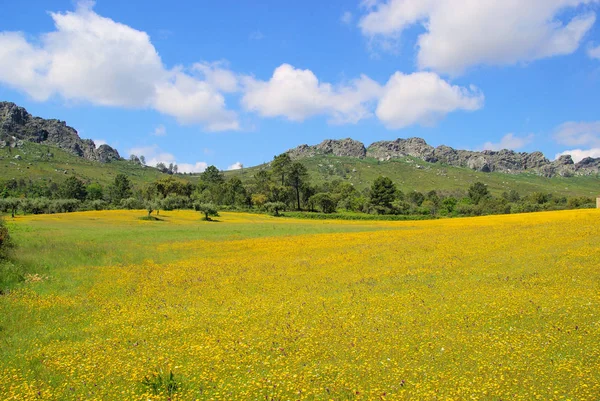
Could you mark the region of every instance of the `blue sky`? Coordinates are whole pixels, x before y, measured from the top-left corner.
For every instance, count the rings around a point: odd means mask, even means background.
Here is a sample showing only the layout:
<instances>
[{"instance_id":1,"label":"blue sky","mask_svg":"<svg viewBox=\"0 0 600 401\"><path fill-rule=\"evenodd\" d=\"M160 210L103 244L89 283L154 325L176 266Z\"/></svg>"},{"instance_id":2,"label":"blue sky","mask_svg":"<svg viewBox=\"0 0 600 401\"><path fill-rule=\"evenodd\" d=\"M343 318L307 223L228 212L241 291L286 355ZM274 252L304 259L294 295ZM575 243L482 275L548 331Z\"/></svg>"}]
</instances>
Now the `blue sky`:
<instances>
[{"instance_id":1,"label":"blue sky","mask_svg":"<svg viewBox=\"0 0 600 401\"><path fill-rule=\"evenodd\" d=\"M32 114L66 121L80 132L80 136L115 146L123 156L142 154L151 162L176 162L183 171L200 171L211 163L224 170L240 163L249 166L271 160L273 156L300 144L316 144L323 140L350 137L366 143L418 136L435 146L443 144L468 150L509 148L520 151L541 150L550 159L563 152L572 153L576 161L586 156L600 157L600 28L597 19L600 0L452 0L274 1L197 1L151 2L31 0L26 6L17 2L4 3L0 34L0 98L26 107Z\"/></svg>"}]
</instances>

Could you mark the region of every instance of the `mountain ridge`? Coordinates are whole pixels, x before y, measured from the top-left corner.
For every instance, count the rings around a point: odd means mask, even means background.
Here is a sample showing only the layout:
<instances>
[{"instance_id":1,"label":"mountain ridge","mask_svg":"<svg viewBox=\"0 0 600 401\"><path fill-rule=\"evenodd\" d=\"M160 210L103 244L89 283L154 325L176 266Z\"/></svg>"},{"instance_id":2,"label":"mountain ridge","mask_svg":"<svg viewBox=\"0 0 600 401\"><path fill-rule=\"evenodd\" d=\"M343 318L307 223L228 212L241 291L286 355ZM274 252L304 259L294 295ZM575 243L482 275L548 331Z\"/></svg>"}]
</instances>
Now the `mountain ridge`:
<instances>
[{"instance_id":1,"label":"mountain ridge","mask_svg":"<svg viewBox=\"0 0 600 401\"><path fill-rule=\"evenodd\" d=\"M17 147L20 141L26 141L56 146L74 155L90 160L105 163L121 159L117 150L105 144L96 147L92 139L83 139L79 137L78 132L63 121L55 119L45 119L33 116L24 108L19 106L14 103L1 101L0 106L0 147Z\"/></svg>"},{"instance_id":2,"label":"mountain ridge","mask_svg":"<svg viewBox=\"0 0 600 401\"><path fill-rule=\"evenodd\" d=\"M291 158L296 160L317 155L328 155L361 158L372 158L382 161L387 161L408 156L417 158L430 163L439 163L457 167L464 167L485 173L492 172L498 172L511 174L526 173L533 173L546 177L562 176L561 177L596 175L600 173L600 158L586 158L575 164L570 155L564 155L553 161L548 160L541 152L518 152L506 149L498 151L486 150L481 151L459 150L443 145L434 148L423 139L414 137L406 139L399 138L394 141L377 141L367 147L361 142L349 138L338 140L327 139L316 145L301 145L287 151Z\"/></svg>"}]
</instances>

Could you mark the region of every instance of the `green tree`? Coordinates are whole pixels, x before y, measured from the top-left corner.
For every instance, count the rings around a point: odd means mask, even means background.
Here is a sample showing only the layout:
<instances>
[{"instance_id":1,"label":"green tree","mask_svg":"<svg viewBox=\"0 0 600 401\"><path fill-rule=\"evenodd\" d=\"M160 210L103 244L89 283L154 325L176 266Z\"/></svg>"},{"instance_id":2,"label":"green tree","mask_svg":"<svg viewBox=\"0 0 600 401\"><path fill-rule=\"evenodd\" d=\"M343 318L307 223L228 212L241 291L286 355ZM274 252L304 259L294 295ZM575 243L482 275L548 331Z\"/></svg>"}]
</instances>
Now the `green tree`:
<instances>
[{"instance_id":1,"label":"green tree","mask_svg":"<svg viewBox=\"0 0 600 401\"><path fill-rule=\"evenodd\" d=\"M225 181L223 175L218 169L218 168L213 165L207 167L205 171L201 174L201 180L208 184L220 184L224 182Z\"/></svg>"},{"instance_id":2,"label":"green tree","mask_svg":"<svg viewBox=\"0 0 600 401\"><path fill-rule=\"evenodd\" d=\"M321 212L326 213L331 213L335 212L336 205L329 193L318 193L310 197L309 202L310 203L318 207Z\"/></svg>"},{"instance_id":3,"label":"green tree","mask_svg":"<svg viewBox=\"0 0 600 401\"><path fill-rule=\"evenodd\" d=\"M476 182L470 186L468 190L468 194L469 198L473 201L473 203L477 205L480 201L489 196L489 191L486 185L481 182Z\"/></svg>"},{"instance_id":4,"label":"green tree","mask_svg":"<svg viewBox=\"0 0 600 401\"><path fill-rule=\"evenodd\" d=\"M281 185L284 186L286 181L285 179L286 175L290 172L292 166L292 162L290 157L286 152L278 156L275 156L271 164L272 169L275 176L281 177Z\"/></svg>"},{"instance_id":5,"label":"green tree","mask_svg":"<svg viewBox=\"0 0 600 401\"><path fill-rule=\"evenodd\" d=\"M389 177L379 176L372 185L369 193L370 203L376 208L377 212L381 214L390 212L392 208L392 202L394 201L396 194L396 186Z\"/></svg>"},{"instance_id":6,"label":"green tree","mask_svg":"<svg viewBox=\"0 0 600 401\"><path fill-rule=\"evenodd\" d=\"M299 210L301 210L300 199L300 190L303 184L305 184L308 179L308 173L306 168L301 162L295 162L290 166L287 180L289 184L294 190L296 194L297 208Z\"/></svg>"},{"instance_id":7,"label":"green tree","mask_svg":"<svg viewBox=\"0 0 600 401\"><path fill-rule=\"evenodd\" d=\"M101 200L103 197L103 188L101 184L97 183L92 183L87 186L87 199L92 201L97 200Z\"/></svg>"},{"instance_id":8,"label":"green tree","mask_svg":"<svg viewBox=\"0 0 600 401\"><path fill-rule=\"evenodd\" d=\"M66 199L76 199L81 201L85 200L87 195L87 191L85 186L82 181L81 181L74 176L69 176L63 183L60 189L61 198Z\"/></svg>"},{"instance_id":9,"label":"green tree","mask_svg":"<svg viewBox=\"0 0 600 401\"><path fill-rule=\"evenodd\" d=\"M215 205L211 203L195 203L194 205L194 209L204 214L204 220L209 221L211 221L211 216L216 217L218 216L218 211Z\"/></svg>"},{"instance_id":10,"label":"green tree","mask_svg":"<svg viewBox=\"0 0 600 401\"><path fill-rule=\"evenodd\" d=\"M124 174L118 174L109 189L111 199L114 204L118 204L124 199L132 197L132 185L128 177Z\"/></svg>"}]
</instances>

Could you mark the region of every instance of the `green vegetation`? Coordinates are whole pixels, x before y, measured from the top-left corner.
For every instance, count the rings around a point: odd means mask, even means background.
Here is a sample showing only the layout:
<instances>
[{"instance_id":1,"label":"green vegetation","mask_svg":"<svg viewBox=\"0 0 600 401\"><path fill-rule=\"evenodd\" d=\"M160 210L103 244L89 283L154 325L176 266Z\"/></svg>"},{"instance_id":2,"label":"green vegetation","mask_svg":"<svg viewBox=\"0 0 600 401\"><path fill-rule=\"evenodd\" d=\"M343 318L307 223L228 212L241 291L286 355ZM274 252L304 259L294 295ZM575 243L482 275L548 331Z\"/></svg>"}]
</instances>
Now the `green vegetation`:
<instances>
[{"instance_id":1,"label":"green vegetation","mask_svg":"<svg viewBox=\"0 0 600 401\"><path fill-rule=\"evenodd\" d=\"M467 169L427 163L410 158L382 162L366 159L318 156L294 162L286 153L275 157L271 164L224 174L214 166L209 166L204 173L194 175L178 174L176 166L161 168L143 167L137 157L131 160L101 164L78 158L52 147L26 143L21 149L0 149L5 169L18 173L28 172L28 178L10 178L0 181L0 211L7 213L41 214L115 208L130 209L146 209L149 216L162 210L193 209L195 205L211 205L212 209L258 211L279 215L283 211L317 212L322 214L341 213L362 213L378 215L445 217L482 215L593 207L600 180L597 176L546 178L529 174L480 173ZM70 167L68 171L58 167L61 163ZM14 159L13 153L19 153L19 159Z\"/></svg>"}]
</instances>

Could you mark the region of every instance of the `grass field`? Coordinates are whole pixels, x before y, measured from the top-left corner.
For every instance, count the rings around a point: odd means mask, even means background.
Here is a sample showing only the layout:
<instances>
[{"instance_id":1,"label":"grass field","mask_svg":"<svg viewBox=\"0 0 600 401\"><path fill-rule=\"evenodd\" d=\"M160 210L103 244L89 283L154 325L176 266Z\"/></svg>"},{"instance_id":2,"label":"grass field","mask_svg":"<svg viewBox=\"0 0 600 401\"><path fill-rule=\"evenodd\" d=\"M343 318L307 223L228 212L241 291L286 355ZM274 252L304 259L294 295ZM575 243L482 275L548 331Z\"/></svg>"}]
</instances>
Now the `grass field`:
<instances>
[{"instance_id":1,"label":"grass field","mask_svg":"<svg viewBox=\"0 0 600 401\"><path fill-rule=\"evenodd\" d=\"M198 212L161 212L162 221L141 221L144 211L109 211L20 217L7 223L18 245L17 263L29 270L26 282L0 297L0 398L4 400L425 400L599 400L600 387L600 210L584 210L460 219L400 222L299 220L223 212L216 222L203 222Z\"/></svg>"}]
</instances>

